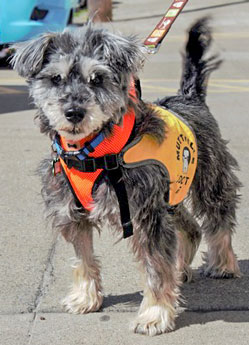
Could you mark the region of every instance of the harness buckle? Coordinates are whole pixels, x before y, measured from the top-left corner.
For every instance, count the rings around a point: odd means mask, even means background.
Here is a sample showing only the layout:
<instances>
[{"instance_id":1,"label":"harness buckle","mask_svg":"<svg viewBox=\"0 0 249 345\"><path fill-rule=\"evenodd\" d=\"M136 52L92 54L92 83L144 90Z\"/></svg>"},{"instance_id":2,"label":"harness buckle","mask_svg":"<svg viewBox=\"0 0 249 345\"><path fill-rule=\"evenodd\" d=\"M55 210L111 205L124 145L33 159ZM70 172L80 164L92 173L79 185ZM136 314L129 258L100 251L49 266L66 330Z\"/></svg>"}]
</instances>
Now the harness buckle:
<instances>
[{"instance_id":1,"label":"harness buckle","mask_svg":"<svg viewBox=\"0 0 249 345\"><path fill-rule=\"evenodd\" d=\"M95 159L90 157L82 161L81 162L83 169L84 172L95 172L97 170L96 165Z\"/></svg>"},{"instance_id":2,"label":"harness buckle","mask_svg":"<svg viewBox=\"0 0 249 345\"><path fill-rule=\"evenodd\" d=\"M111 155L106 155L102 158L104 158L104 163L106 171L107 170L114 170L118 168L119 166L118 156L115 154L109 154Z\"/></svg>"}]
</instances>

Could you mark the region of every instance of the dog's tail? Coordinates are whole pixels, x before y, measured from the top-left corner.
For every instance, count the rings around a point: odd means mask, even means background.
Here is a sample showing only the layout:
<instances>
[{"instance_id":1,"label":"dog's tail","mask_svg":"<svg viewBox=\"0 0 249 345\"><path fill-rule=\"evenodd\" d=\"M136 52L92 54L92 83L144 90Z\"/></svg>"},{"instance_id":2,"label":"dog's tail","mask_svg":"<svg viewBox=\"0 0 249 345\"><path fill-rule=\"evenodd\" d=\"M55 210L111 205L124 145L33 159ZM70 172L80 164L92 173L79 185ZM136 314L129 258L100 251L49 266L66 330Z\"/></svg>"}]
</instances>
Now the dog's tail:
<instances>
[{"instance_id":1,"label":"dog's tail","mask_svg":"<svg viewBox=\"0 0 249 345\"><path fill-rule=\"evenodd\" d=\"M209 26L209 17L205 17L200 19L190 28L189 33L188 41L186 45L186 50L184 56L183 72L180 86L179 95L183 96L186 100L195 98L203 102L205 101L208 78L211 72L218 68L222 61L215 55L205 59L204 56L211 44L212 40L211 30Z\"/></svg>"}]
</instances>

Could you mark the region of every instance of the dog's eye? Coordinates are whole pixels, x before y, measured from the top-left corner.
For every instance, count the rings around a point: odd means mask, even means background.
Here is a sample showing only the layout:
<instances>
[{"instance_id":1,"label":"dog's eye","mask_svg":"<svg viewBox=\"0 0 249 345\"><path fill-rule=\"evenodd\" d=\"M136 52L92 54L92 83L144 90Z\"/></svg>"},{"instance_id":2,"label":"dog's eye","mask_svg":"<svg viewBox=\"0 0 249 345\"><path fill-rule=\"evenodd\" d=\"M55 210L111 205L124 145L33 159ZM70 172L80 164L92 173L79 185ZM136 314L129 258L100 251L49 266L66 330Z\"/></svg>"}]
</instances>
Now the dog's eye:
<instances>
[{"instance_id":1,"label":"dog's eye","mask_svg":"<svg viewBox=\"0 0 249 345\"><path fill-rule=\"evenodd\" d=\"M102 84L103 80L103 79L102 75L93 73L88 77L87 82L92 86L98 86Z\"/></svg>"},{"instance_id":2,"label":"dog's eye","mask_svg":"<svg viewBox=\"0 0 249 345\"><path fill-rule=\"evenodd\" d=\"M60 75L55 75L57 76L53 76L51 79L51 80L54 85L58 85L61 81L62 79Z\"/></svg>"}]
</instances>

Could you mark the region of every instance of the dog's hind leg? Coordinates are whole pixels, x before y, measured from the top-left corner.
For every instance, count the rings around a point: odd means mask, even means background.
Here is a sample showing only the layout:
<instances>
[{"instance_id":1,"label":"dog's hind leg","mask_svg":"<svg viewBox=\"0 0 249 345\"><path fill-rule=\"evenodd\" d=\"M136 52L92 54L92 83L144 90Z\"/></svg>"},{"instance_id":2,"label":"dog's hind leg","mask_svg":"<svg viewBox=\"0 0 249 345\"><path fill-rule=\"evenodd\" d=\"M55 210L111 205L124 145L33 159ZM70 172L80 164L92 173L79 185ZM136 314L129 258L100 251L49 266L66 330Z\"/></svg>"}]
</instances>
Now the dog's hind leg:
<instances>
[{"instance_id":1,"label":"dog's hind leg","mask_svg":"<svg viewBox=\"0 0 249 345\"><path fill-rule=\"evenodd\" d=\"M84 228L79 224L72 224L70 229L63 232L65 239L73 243L77 259L73 267L73 284L70 292L66 298L62 302L66 311L76 314L80 314L97 311L101 307L103 300L100 273L100 266L98 261L93 254L92 231L91 226L84 223Z\"/></svg>"},{"instance_id":2,"label":"dog's hind leg","mask_svg":"<svg viewBox=\"0 0 249 345\"><path fill-rule=\"evenodd\" d=\"M214 278L233 278L241 276L237 260L232 247L232 242L231 238L232 232L231 230L220 229L217 233L210 233L206 235L207 242L208 246L208 251L205 256L204 259L206 263L206 266L204 270L204 274L209 277Z\"/></svg>"},{"instance_id":3,"label":"dog's hind leg","mask_svg":"<svg viewBox=\"0 0 249 345\"><path fill-rule=\"evenodd\" d=\"M197 172L193 186L193 208L197 215L204 218L202 227L208 247L208 251L205 258L206 263L206 267L204 271L205 275L214 278L225 278L240 277L240 272L235 254L232 247L232 236L236 222L236 216L235 214L239 197L238 190L241 185L233 170L238 168L236 161L226 149L225 143L222 139L217 138L215 147L210 146L209 151L205 153L205 161L200 156Z\"/></svg>"},{"instance_id":4,"label":"dog's hind leg","mask_svg":"<svg viewBox=\"0 0 249 345\"><path fill-rule=\"evenodd\" d=\"M178 299L179 291L178 292L179 281L178 272L176 268L176 262L177 241L174 226L170 221L166 215L159 211L152 214L154 226L147 231L141 229L135 232L132 239L133 243L133 248L138 260L141 263L145 278L144 296L136 319L132 325L132 329L136 333L146 334L152 336L170 331L174 329L175 322L175 318L177 314Z\"/></svg>"},{"instance_id":5,"label":"dog's hind leg","mask_svg":"<svg viewBox=\"0 0 249 345\"><path fill-rule=\"evenodd\" d=\"M175 224L177 231L178 243L177 266L178 271L182 274L182 281L190 282L192 278L192 271L190 266L197 251L201 240L201 230L199 225L197 222L185 207L181 203L174 211L174 218Z\"/></svg>"},{"instance_id":6,"label":"dog's hind leg","mask_svg":"<svg viewBox=\"0 0 249 345\"><path fill-rule=\"evenodd\" d=\"M233 171L238 169L237 162L228 151L226 147L226 143L221 137L217 123L209 112L205 103L208 81L211 72L218 68L221 62L216 56L205 57L205 54L209 49L212 39L207 17L199 20L190 28L184 61L184 66L180 89L178 94L180 98L166 98L160 101L159 104L178 112L184 117L194 130L196 135L198 146L198 165L192 189L193 201L193 211L196 216L204 219L203 228L208 245L208 253L206 258L207 264L205 274L214 278L239 276L239 270L236 258L231 245L231 237L235 224L235 211L238 199L237 189L241 186Z\"/></svg>"}]
</instances>

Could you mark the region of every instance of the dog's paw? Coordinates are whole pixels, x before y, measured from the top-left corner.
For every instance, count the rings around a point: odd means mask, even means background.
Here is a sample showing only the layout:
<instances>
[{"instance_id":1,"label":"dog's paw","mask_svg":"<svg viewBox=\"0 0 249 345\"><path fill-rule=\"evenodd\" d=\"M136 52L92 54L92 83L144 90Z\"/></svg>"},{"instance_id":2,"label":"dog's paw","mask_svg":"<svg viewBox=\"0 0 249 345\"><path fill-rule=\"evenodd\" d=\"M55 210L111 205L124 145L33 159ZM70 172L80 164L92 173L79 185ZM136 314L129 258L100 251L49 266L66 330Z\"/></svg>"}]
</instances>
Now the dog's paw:
<instances>
[{"instance_id":1,"label":"dog's paw","mask_svg":"<svg viewBox=\"0 0 249 345\"><path fill-rule=\"evenodd\" d=\"M239 270L232 271L225 269L219 269L210 267L205 269L200 273L205 276L209 278L216 279L228 279L237 278L241 277L241 274Z\"/></svg>"},{"instance_id":2,"label":"dog's paw","mask_svg":"<svg viewBox=\"0 0 249 345\"><path fill-rule=\"evenodd\" d=\"M135 321L132 323L131 328L135 333L143 334L153 336L172 331L175 326L174 319L169 311L165 308L159 305L155 305L147 308L143 312L139 313Z\"/></svg>"},{"instance_id":3,"label":"dog's paw","mask_svg":"<svg viewBox=\"0 0 249 345\"><path fill-rule=\"evenodd\" d=\"M94 312L99 310L102 304L103 300L103 295L100 291L96 291L96 289L92 289L92 291L78 288L73 288L71 292L69 294L62 302L62 304L65 310L70 313L75 314L83 314L91 312Z\"/></svg>"},{"instance_id":4,"label":"dog's paw","mask_svg":"<svg viewBox=\"0 0 249 345\"><path fill-rule=\"evenodd\" d=\"M240 269L238 265L237 259L232 250L231 248L228 252L228 250L224 252L222 256L217 254L212 256L212 255L205 253L204 258L204 265L201 271L202 275L203 275L210 278L217 279L226 279L237 278L241 277L242 273L241 275Z\"/></svg>"}]
</instances>

